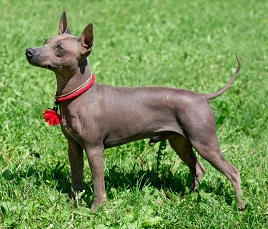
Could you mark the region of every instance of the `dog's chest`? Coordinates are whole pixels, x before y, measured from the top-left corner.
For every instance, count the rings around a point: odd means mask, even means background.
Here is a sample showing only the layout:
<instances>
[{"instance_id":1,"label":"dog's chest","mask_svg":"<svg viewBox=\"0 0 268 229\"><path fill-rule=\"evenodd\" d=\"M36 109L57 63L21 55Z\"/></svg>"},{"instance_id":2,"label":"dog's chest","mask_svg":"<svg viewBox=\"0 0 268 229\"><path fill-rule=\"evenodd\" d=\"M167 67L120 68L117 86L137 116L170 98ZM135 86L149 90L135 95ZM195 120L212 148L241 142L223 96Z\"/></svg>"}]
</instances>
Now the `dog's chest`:
<instances>
[{"instance_id":1,"label":"dog's chest","mask_svg":"<svg viewBox=\"0 0 268 229\"><path fill-rule=\"evenodd\" d=\"M79 124L78 120L75 119L77 118L72 118L72 119L67 121L64 116L62 119L61 128L62 126L62 131L67 135L71 137L77 141L77 142L81 142L82 133L80 124Z\"/></svg>"}]
</instances>

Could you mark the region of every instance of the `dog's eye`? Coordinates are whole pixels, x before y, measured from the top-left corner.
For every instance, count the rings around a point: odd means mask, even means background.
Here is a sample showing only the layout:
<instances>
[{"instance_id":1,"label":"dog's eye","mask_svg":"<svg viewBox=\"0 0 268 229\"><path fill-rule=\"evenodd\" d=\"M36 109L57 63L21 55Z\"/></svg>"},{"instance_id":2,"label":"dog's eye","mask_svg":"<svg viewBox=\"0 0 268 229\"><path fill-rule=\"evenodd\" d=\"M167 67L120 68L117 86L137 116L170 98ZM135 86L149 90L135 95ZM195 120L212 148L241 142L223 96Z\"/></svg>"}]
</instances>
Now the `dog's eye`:
<instances>
[{"instance_id":1,"label":"dog's eye","mask_svg":"<svg viewBox=\"0 0 268 229\"><path fill-rule=\"evenodd\" d=\"M59 45L56 47L58 51L63 51L63 47L60 45Z\"/></svg>"}]
</instances>

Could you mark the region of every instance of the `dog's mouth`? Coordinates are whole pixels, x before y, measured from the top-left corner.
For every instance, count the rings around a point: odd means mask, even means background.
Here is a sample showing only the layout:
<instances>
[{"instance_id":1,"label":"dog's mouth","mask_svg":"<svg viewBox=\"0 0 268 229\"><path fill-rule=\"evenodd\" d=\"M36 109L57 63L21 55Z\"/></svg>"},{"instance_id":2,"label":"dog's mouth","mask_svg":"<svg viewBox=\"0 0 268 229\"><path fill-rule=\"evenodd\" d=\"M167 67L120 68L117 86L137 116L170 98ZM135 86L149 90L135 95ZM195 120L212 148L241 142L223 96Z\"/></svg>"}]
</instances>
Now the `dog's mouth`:
<instances>
[{"instance_id":1,"label":"dog's mouth","mask_svg":"<svg viewBox=\"0 0 268 229\"><path fill-rule=\"evenodd\" d=\"M27 57L28 62L32 65L36 67L44 68L49 70L53 70L54 69L52 65L48 64L45 64L45 65L38 63L40 62L33 59L28 59Z\"/></svg>"}]
</instances>

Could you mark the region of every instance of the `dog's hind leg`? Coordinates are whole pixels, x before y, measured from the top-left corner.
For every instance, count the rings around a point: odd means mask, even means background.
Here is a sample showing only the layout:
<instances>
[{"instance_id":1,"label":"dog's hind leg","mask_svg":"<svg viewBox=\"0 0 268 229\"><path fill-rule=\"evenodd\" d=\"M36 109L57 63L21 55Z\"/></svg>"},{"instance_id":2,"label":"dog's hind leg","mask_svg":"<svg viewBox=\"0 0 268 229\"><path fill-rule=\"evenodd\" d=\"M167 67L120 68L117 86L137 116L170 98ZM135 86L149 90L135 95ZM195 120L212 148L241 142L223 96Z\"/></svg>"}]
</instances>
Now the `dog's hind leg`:
<instances>
[{"instance_id":1,"label":"dog's hind leg","mask_svg":"<svg viewBox=\"0 0 268 229\"><path fill-rule=\"evenodd\" d=\"M205 168L201 162L197 159L193 151L192 145L191 145L190 141L183 136L179 134L177 134L172 136L169 140L171 146L182 160L189 168L191 172L193 182L191 188L192 191L196 190L199 184L199 183L203 177L205 172Z\"/></svg>"},{"instance_id":2,"label":"dog's hind leg","mask_svg":"<svg viewBox=\"0 0 268 229\"><path fill-rule=\"evenodd\" d=\"M204 128L202 133L202 137L200 139L200 135L197 139L192 135L190 140L193 146L201 156L205 159L213 166L227 177L230 181L235 189L238 206L239 210L243 210L245 206L245 205L241 198L242 194L240 173L238 169L236 168L230 163L225 159L221 152L216 134L215 127L214 129L208 128Z\"/></svg>"}]
</instances>

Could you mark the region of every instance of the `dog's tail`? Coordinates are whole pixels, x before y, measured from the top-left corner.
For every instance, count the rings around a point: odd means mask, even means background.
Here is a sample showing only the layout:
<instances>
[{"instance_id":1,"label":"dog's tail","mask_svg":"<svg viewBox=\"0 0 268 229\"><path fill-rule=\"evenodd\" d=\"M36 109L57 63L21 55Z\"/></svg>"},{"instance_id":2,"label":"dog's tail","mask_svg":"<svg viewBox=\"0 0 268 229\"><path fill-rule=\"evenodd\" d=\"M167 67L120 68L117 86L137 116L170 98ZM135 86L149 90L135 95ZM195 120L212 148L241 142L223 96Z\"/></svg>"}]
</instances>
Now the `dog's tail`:
<instances>
[{"instance_id":1,"label":"dog's tail","mask_svg":"<svg viewBox=\"0 0 268 229\"><path fill-rule=\"evenodd\" d=\"M236 57L238 64L238 66L235 72L229 82L222 88L215 92L208 94L203 94L204 98L209 102L215 98L219 96L225 92L232 84L239 72L241 67L241 63L239 58L237 54L236 53Z\"/></svg>"}]
</instances>

